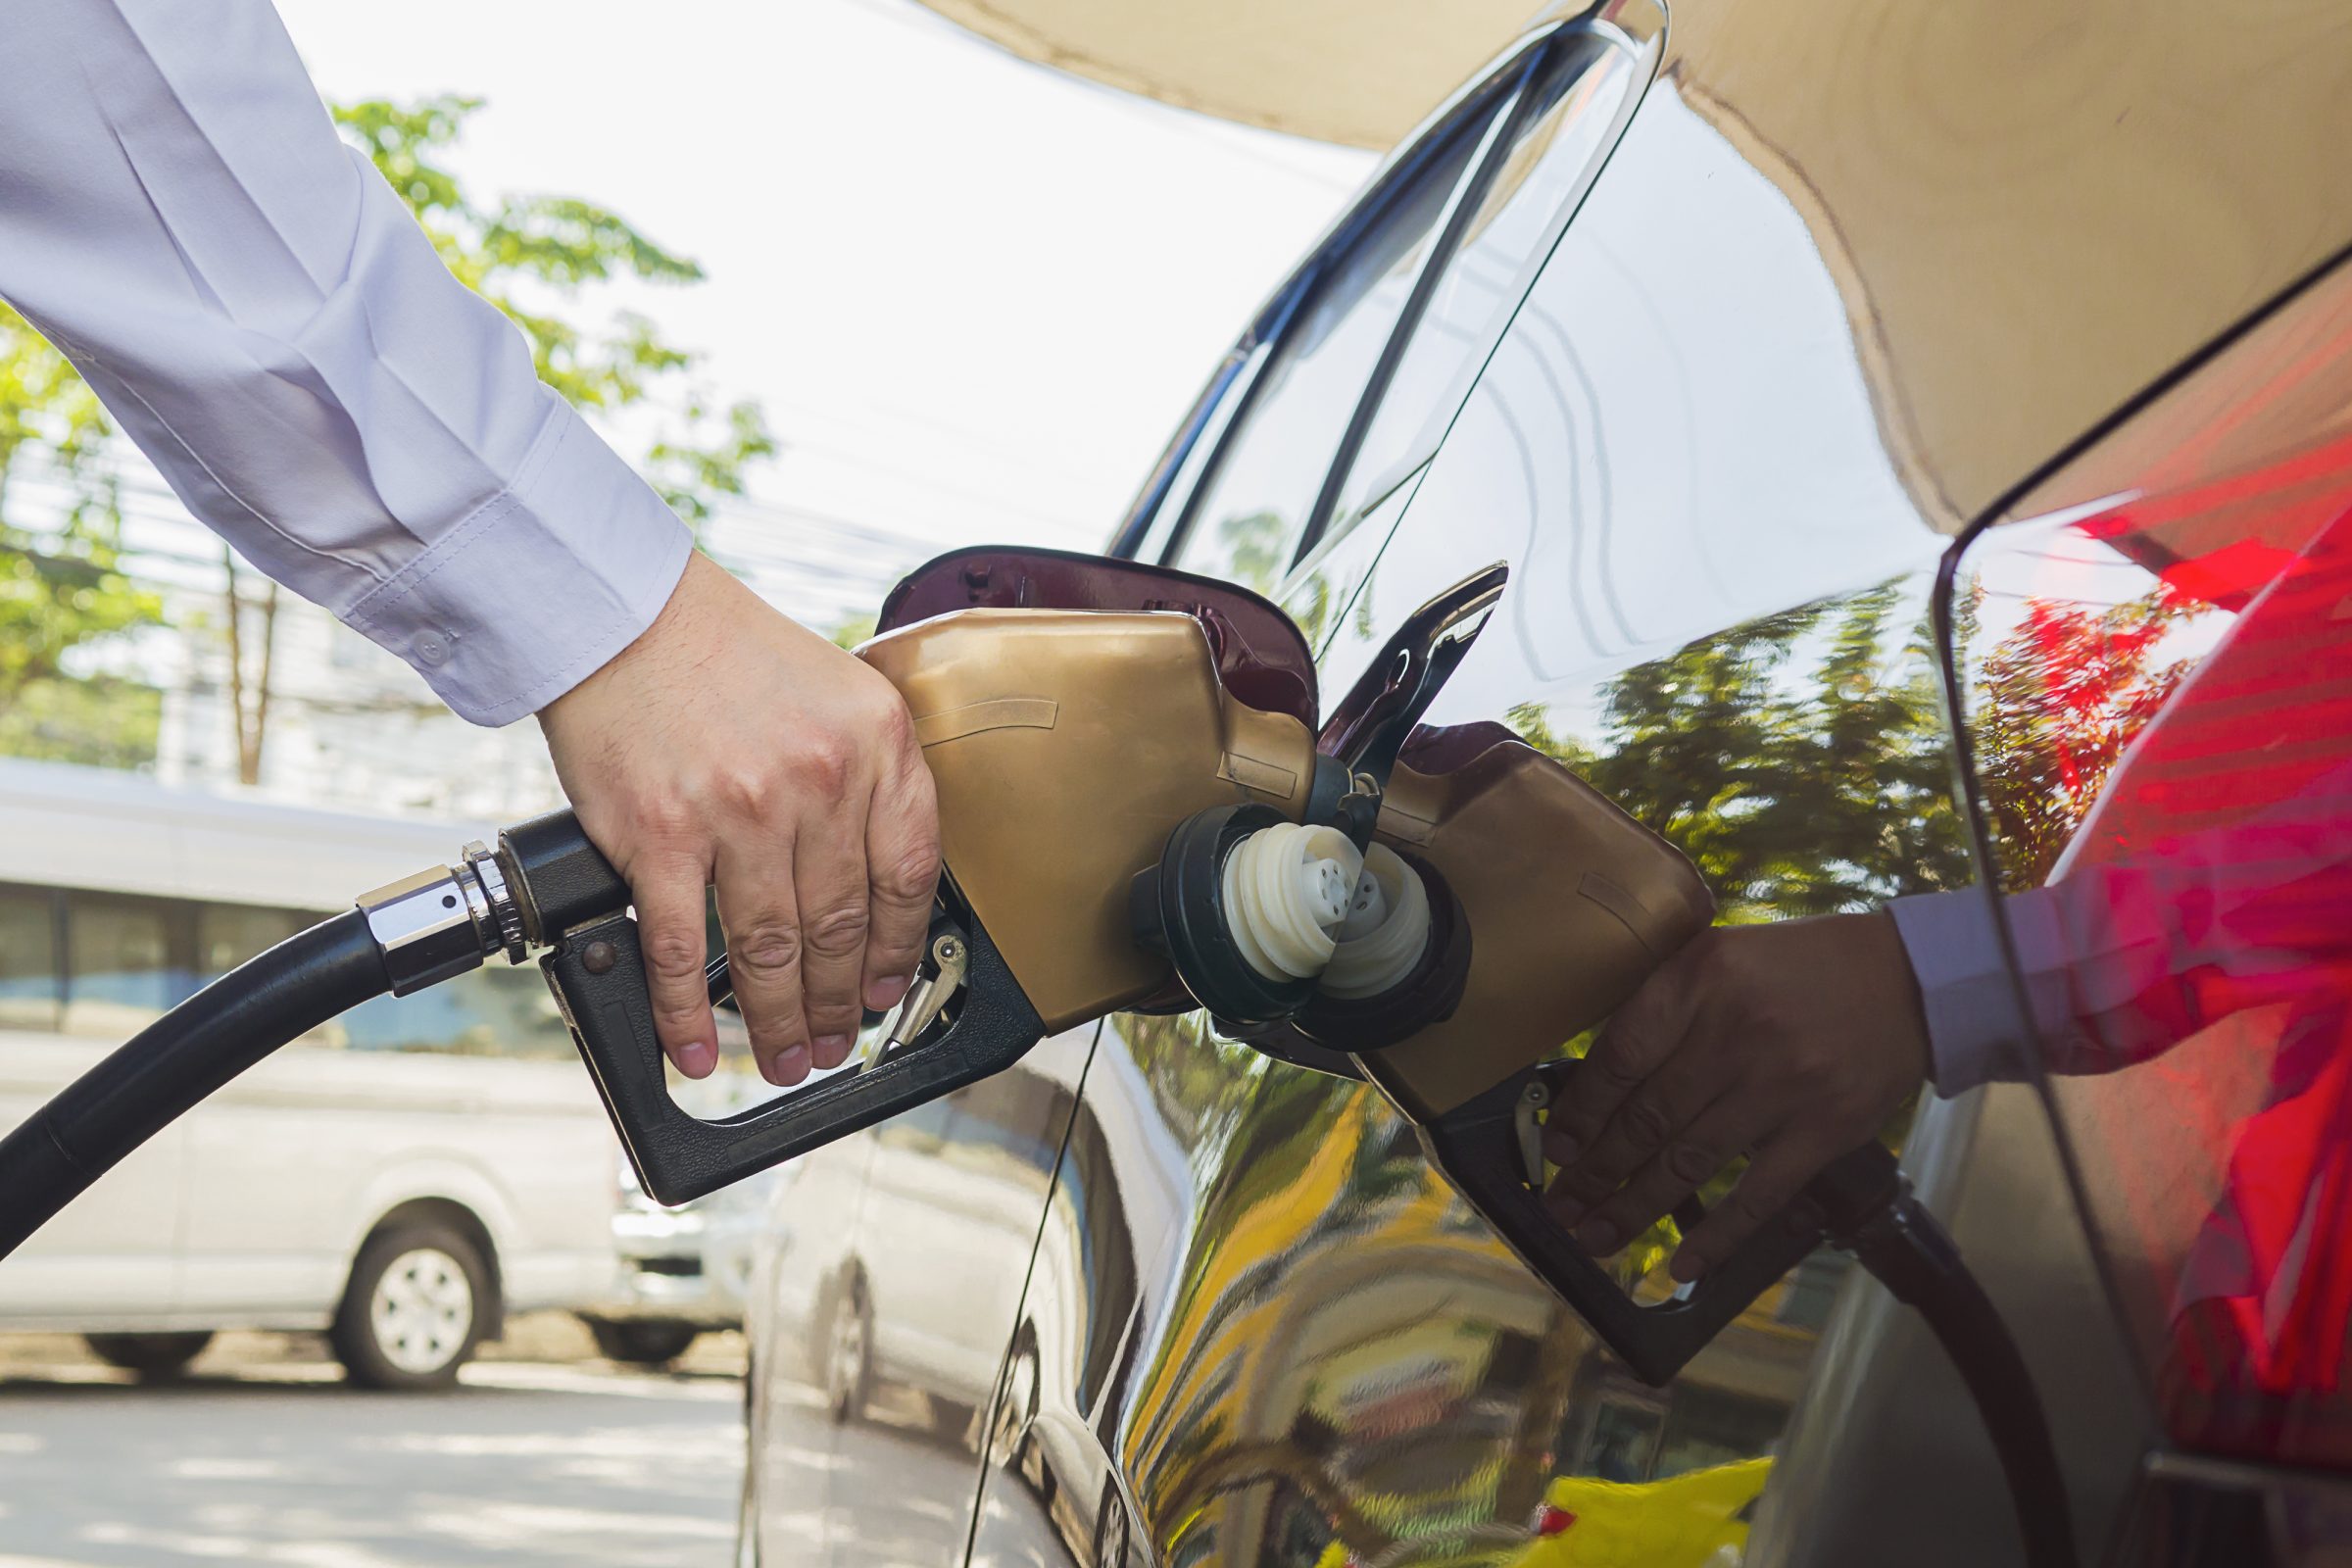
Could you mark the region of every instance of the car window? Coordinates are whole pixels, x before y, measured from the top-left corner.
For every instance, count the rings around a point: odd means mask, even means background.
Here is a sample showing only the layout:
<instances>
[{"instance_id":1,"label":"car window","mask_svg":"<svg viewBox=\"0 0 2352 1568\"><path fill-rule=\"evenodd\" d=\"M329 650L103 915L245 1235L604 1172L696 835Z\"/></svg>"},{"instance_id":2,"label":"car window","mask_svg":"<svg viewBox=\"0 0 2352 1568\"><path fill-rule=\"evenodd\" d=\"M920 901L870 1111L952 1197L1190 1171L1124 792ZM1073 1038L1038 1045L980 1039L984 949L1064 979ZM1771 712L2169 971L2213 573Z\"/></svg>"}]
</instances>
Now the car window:
<instances>
[{"instance_id":1,"label":"car window","mask_svg":"<svg viewBox=\"0 0 2352 1568\"><path fill-rule=\"evenodd\" d=\"M192 993L196 987L184 944L186 907L171 901L75 892L69 897L68 985L63 1028L70 1033L99 1037L127 1038Z\"/></svg>"},{"instance_id":2,"label":"car window","mask_svg":"<svg viewBox=\"0 0 2352 1568\"><path fill-rule=\"evenodd\" d=\"M1207 460L1207 477L1188 503L1174 564L1270 593L1287 570L1337 447L1401 315L1450 202L1504 97L1489 93L1476 113L1458 118L1423 155L1412 174L1372 212L1366 236L1340 254L1300 303L1247 382L1236 423Z\"/></svg>"},{"instance_id":3,"label":"car window","mask_svg":"<svg viewBox=\"0 0 2352 1568\"><path fill-rule=\"evenodd\" d=\"M556 1059L571 1055L574 1049L543 978L528 967L484 966L409 997L376 997L344 1013L336 1026L320 1031L319 1042L358 1051Z\"/></svg>"},{"instance_id":4,"label":"car window","mask_svg":"<svg viewBox=\"0 0 2352 1568\"><path fill-rule=\"evenodd\" d=\"M1516 107L1504 141L1482 179L1477 202L1408 331L1393 371L1370 411L1357 414L1364 431L1316 525L1319 543L1339 538L1411 479L1429 461L1544 259L1573 214L1576 200L1594 173L1638 80L1638 56L1604 31L1568 34Z\"/></svg>"},{"instance_id":5,"label":"car window","mask_svg":"<svg viewBox=\"0 0 2352 1568\"><path fill-rule=\"evenodd\" d=\"M52 893L44 889L0 887L0 1027L44 1030L57 1028L61 1004L61 974L55 935L56 915Z\"/></svg>"},{"instance_id":6,"label":"car window","mask_svg":"<svg viewBox=\"0 0 2352 1568\"><path fill-rule=\"evenodd\" d=\"M1232 424L1214 458L1199 460L1209 477L1189 505L1175 564L1272 593L1313 537L1342 535L1398 493L1426 462L1594 169L1638 79L1638 55L1609 30L1564 31L1535 60L1517 93L1494 92L1482 115L1460 116L1417 178L1382 215L1376 238L1346 258L1246 385L1247 409L1211 411L1202 442Z\"/></svg>"},{"instance_id":7,"label":"car window","mask_svg":"<svg viewBox=\"0 0 2352 1568\"><path fill-rule=\"evenodd\" d=\"M1514 579L1473 662L1456 674L1432 721L1492 706L1514 680L1591 693L1597 682L1722 628L1930 568L1942 548L1886 454L1851 340L1846 306L1801 216L1673 92L1651 90L1513 319L1355 599L1327 612L1335 636L1323 658L1322 692L1346 693L1388 632L1437 588L1496 561L1509 562ZM1480 686L1509 649L1512 680Z\"/></svg>"}]
</instances>

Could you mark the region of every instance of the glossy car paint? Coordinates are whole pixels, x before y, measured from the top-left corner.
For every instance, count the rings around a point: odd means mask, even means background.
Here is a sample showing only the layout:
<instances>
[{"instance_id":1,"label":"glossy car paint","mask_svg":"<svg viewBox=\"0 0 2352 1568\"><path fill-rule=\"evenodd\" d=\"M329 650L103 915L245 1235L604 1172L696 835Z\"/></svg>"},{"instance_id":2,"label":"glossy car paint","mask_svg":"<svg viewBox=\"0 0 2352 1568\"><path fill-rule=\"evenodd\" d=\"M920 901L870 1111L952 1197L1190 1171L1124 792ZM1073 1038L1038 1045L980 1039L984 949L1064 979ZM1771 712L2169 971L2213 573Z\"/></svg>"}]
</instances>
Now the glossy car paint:
<instances>
[{"instance_id":1,"label":"glossy car paint","mask_svg":"<svg viewBox=\"0 0 2352 1568\"><path fill-rule=\"evenodd\" d=\"M1355 518L1282 517L1250 559L1296 560L1278 592L1320 653L1324 693L1343 691L1388 629L1441 584L1500 558L1515 585L1430 720L1498 719L1560 757L1690 853L1737 913L1781 919L1971 881L1928 612L1949 538L2028 472L2352 239L2352 100L2330 7L2275 4L2220 22L2204 7L1899 7L1822 0L1766 8L1687 2L1665 23L1649 6L1603 6L1647 85L1433 458ZM995 1398L959 1431L917 1438L911 1416L808 1450L763 1393L755 1431L766 1560L1378 1564L1580 1560L1554 1490L1607 1484L1632 1539L1666 1538L1692 1493L1660 1478L1773 1461L1745 1546L1747 1562L2003 1562L2017 1549L1984 1438L1925 1338L1829 1255L1800 1267L1666 1391L1628 1380L1431 1172L1401 1123L1370 1091L1219 1041L1200 1016L1123 1017L1067 1050L1030 1123L1060 1157L996 1165L1005 1206L1035 1200L1034 1262L1015 1226L929 1279L1002 1348ZM2149 1433L2036 1108L2021 1090L1932 1103L1904 1132L1910 1166L2016 1323L2055 1403L2085 1546L2101 1544ZM1186 514L1194 491L1259 424L1250 380L1329 257L1318 253L1235 354L1120 537L1125 547L1238 577L1235 517ZM850 1247L918 1246L917 1233L878 1211L851 1226ZM1876 1410L1868 1466L1822 1443ZM936 1513L917 1543L850 1517ZM792 1345L771 1327L755 1348L770 1391ZM995 1280L1026 1271L1007 1323ZM939 1157L977 1171L980 1157L949 1139Z\"/></svg>"}]
</instances>

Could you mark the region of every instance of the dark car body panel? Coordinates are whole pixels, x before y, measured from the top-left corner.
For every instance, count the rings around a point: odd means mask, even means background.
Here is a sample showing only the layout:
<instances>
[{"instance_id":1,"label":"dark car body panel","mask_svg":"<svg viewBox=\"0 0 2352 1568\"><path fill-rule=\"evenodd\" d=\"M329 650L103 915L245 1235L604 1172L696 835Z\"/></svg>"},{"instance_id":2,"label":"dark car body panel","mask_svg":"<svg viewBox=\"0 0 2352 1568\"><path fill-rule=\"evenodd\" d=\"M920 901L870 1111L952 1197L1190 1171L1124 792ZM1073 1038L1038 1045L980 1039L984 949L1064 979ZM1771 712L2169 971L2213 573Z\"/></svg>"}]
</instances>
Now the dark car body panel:
<instances>
[{"instance_id":1,"label":"dark car body panel","mask_svg":"<svg viewBox=\"0 0 2352 1568\"><path fill-rule=\"evenodd\" d=\"M1734 918L1794 918L1975 880L1930 612L1951 538L2034 470L2352 240L2352 49L2331 4L2270 4L2226 16L2179 2L2072 11L2009 0L1959 8L1813 0L1772 6L1617 0L1587 19L1637 71L1554 227L1455 391L1429 393L1431 443L1363 505L1228 514L1201 500L1287 391L1266 368L1438 146L1493 106L1474 86L1403 149L1228 357L1118 537L1121 549L1272 593L1315 648L1327 702L1429 592L1489 561L1509 562L1513 586L1428 721L1498 721L1561 760L1692 857ZM1987 1443L1925 1333L1830 1253L1798 1268L1664 1391L1630 1379L1431 1170L1405 1125L1374 1091L1221 1041L1201 1015L1125 1016L1046 1048L989 1093L1029 1102L1017 1153L997 1134L943 1139L931 1155L998 1196L1003 1221L930 1282L996 1358L993 1386L932 1389L961 1426L901 1415L805 1449L807 1398L762 1389L753 1434L764 1513L807 1519L859 1488L920 1492L938 1529L882 1549L857 1528L762 1531L769 1561L1313 1565L1541 1561L1544 1503L1568 1494L1668 1563L1986 1563L2014 1558L2017 1541ZM2105 1544L2153 1430L2063 1186L2052 1130L2027 1089L1931 1102L1900 1127L1908 1167L2008 1313L2054 1408L2086 1554ZM1761 1498L1706 1514L1660 1484L1690 1471L1761 1477ZM871 1177L842 1254L917 1243ZM787 1312L755 1345L764 1376L778 1376L794 1324ZM882 1373L911 1388L939 1375L907 1355ZM1372 403L1322 423L1362 433ZM823 1479L783 1474L817 1454Z\"/></svg>"}]
</instances>

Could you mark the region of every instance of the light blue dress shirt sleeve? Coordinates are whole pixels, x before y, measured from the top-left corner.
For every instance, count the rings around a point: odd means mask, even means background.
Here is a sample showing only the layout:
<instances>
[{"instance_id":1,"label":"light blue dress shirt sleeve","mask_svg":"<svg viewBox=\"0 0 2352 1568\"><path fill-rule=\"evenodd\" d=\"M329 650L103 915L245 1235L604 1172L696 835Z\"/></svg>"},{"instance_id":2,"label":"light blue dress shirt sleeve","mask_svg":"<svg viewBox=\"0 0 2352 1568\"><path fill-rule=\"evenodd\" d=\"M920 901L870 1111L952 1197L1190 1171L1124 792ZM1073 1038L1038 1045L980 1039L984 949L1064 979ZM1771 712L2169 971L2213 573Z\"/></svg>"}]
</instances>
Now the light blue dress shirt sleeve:
<instances>
[{"instance_id":1,"label":"light blue dress shirt sleeve","mask_svg":"<svg viewBox=\"0 0 2352 1568\"><path fill-rule=\"evenodd\" d=\"M1990 1081L2016 1081L2027 1076L2024 1053L2035 1044L2034 1037L2052 1035L2067 1027L2064 948L2046 931L2049 900L2031 894L2011 901L2010 916L2031 924L2035 940L2020 947L2043 962L2028 958L2027 995L2035 1014L2031 1024L2020 1016L2015 986L1998 937L1990 899L1981 886L1893 899L1886 906L1899 932L1919 989L1929 1038L1932 1079L1939 1095L1951 1097Z\"/></svg>"},{"instance_id":2,"label":"light blue dress shirt sleeve","mask_svg":"<svg viewBox=\"0 0 2352 1568\"><path fill-rule=\"evenodd\" d=\"M2017 957L2013 982L1985 889L1976 887L1892 900L1888 903L1923 999L1936 1087L1947 1097L1984 1082L2031 1078L2029 1049L2050 1074L2110 1072L2159 1055L2230 1009L2287 997L2327 994L2328 976L2344 973L2352 938L2352 765L2324 770L2292 795L2198 830L2156 836L2124 858L2101 863L2060 862L2048 884L1999 899Z\"/></svg>"},{"instance_id":3,"label":"light blue dress shirt sleeve","mask_svg":"<svg viewBox=\"0 0 2352 1568\"><path fill-rule=\"evenodd\" d=\"M452 276L391 189L337 134L269 0L8 0L0 9L0 293L66 354L191 511L259 566L411 663L459 714L499 725L544 707L635 639L663 605L690 556L690 533L656 494L537 376L518 329Z\"/></svg>"}]
</instances>

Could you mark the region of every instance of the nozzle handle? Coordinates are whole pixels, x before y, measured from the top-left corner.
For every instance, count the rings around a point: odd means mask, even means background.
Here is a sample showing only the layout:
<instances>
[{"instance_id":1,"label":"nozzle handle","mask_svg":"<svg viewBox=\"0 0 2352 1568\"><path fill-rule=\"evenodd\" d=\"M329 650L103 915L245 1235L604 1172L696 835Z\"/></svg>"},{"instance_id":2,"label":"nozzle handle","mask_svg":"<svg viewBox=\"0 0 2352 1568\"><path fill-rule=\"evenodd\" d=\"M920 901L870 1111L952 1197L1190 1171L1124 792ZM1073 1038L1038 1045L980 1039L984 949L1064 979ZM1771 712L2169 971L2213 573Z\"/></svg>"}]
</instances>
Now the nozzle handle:
<instances>
[{"instance_id":1,"label":"nozzle handle","mask_svg":"<svg viewBox=\"0 0 2352 1568\"><path fill-rule=\"evenodd\" d=\"M1636 1299L1562 1228L1521 1166L1515 1131L1519 1102L1541 1073L1574 1063L1550 1063L1528 1069L1418 1127L1427 1153L1522 1261L1574 1309L1637 1377L1662 1387L1741 1312L1808 1254L1902 1193L1893 1155L1874 1142L1834 1160L1796 1199L1750 1236L1732 1256L1669 1298L1649 1305Z\"/></svg>"},{"instance_id":2,"label":"nozzle handle","mask_svg":"<svg viewBox=\"0 0 2352 1568\"><path fill-rule=\"evenodd\" d=\"M1043 1024L977 920L958 920L970 951L959 1009L942 1038L840 1073L726 1118L706 1121L683 1110L669 1094L646 982L636 921L623 914L568 932L540 961L643 1190L662 1204L680 1204L1010 1066L1044 1036Z\"/></svg>"}]
</instances>

